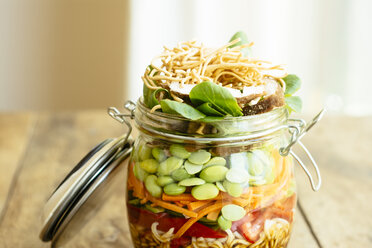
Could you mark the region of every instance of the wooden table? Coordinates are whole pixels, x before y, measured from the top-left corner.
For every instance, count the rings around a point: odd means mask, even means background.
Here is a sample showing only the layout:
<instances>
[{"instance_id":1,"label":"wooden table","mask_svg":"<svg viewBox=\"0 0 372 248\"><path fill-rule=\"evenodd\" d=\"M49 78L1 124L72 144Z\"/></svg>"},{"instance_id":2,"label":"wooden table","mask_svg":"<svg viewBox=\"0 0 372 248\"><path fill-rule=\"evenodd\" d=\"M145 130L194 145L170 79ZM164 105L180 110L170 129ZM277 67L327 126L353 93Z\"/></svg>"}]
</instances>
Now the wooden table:
<instances>
[{"instance_id":1,"label":"wooden table","mask_svg":"<svg viewBox=\"0 0 372 248\"><path fill-rule=\"evenodd\" d=\"M0 211L0 247L49 247L50 244L42 243L38 237L41 226L41 215L44 204L53 190L84 154L97 143L108 137L116 137L125 129L106 115L105 110L74 113L68 112L54 114L10 113L0 113ZM325 117L303 140L319 163L323 177L323 186L319 192L313 193L302 169L297 169L296 174L299 189L299 202L294 230L289 247L293 248L336 247L372 247L372 118ZM67 247L131 247L126 221L126 213L124 201L124 173L122 173L123 183L95 216L71 241Z\"/></svg>"}]
</instances>

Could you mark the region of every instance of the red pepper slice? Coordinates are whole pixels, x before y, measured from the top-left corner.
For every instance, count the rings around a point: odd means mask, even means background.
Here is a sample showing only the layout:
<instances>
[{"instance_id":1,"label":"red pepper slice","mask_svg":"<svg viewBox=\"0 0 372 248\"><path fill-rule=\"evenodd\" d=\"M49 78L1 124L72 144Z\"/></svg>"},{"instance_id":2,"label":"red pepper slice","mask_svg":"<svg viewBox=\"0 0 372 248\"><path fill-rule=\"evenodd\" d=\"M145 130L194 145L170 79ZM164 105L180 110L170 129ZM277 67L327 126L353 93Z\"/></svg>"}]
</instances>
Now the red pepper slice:
<instances>
[{"instance_id":1,"label":"red pepper slice","mask_svg":"<svg viewBox=\"0 0 372 248\"><path fill-rule=\"evenodd\" d=\"M280 202L280 208L273 205L264 209L259 210L249 213L242 219L238 221L233 223L232 230L236 229L250 242L254 242L258 240L260 235L264 228L264 224L267 219L280 218L284 219L291 223L293 220L293 209L295 206L296 200L296 196L292 194L292 196Z\"/></svg>"}]
</instances>

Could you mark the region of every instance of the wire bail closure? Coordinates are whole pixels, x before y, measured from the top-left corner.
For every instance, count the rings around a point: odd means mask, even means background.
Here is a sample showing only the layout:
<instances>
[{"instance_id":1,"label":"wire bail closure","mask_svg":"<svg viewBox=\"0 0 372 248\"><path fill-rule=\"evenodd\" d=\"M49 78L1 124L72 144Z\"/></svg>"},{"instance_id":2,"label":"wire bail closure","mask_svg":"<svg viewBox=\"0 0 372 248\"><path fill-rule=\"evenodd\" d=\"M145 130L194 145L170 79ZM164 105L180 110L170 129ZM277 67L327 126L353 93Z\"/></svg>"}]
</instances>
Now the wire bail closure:
<instances>
[{"instance_id":1,"label":"wire bail closure","mask_svg":"<svg viewBox=\"0 0 372 248\"><path fill-rule=\"evenodd\" d=\"M288 125L288 129L292 136L289 144L285 147L280 148L279 152L282 156L286 156L290 153L292 155L305 172L311 184L311 186L314 191L318 191L320 189L322 181L318 165L317 164L309 151L300 140L323 116L325 111L323 108L312 120L308 123L301 119L289 119L288 122L296 122L297 124ZM310 161L316 172L318 184L315 184L314 180L310 172L306 166L298 156L291 150L292 146L297 143L298 143L305 153Z\"/></svg>"},{"instance_id":2,"label":"wire bail closure","mask_svg":"<svg viewBox=\"0 0 372 248\"><path fill-rule=\"evenodd\" d=\"M109 107L107 110L108 114L114 119L120 123L125 123L128 128L128 131L123 141L123 146L125 145L132 131L132 126L128 119L128 118L133 119L134 119L134 114L136 106L136 105L132 100L131 102L130 100L125 102L124 107L127 110L131 112L128 114L121 113L117 108L113 107Z\"/></svg>"}]
</instances>

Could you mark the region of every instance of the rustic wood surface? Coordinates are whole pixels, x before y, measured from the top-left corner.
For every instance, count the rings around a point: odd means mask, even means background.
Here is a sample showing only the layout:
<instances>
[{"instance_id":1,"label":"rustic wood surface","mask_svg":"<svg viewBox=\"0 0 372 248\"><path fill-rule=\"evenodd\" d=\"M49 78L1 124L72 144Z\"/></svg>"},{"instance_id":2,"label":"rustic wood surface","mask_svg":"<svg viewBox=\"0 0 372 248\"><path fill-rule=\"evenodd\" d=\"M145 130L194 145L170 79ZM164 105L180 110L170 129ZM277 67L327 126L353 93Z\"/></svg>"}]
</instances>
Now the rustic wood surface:
<instances>
[{"instance_id":1,"label":"rustic wood surface","mask_svg":"<svg viewBox=\"0 0 372 248\"><path fill-rule=\"evenodd\" d=\"M118 136L124 131L123 127L107 117L104 110L74 113L70 112L51 114L0 114L0 211L0 247L50 247L50 244L41 242L38 237L42 225L41 218L44 204L58 183L89 149L106 138ZM323 177L323 185L320 191L316 193L312 192L306 177L300 169L296 170L299 192L299 204L294 228L289 248L338 247L372 247L372 159L370 158L372 150L372 118L328 117L321 121L303 140L319 163ZM124 198L124 189L125 173L119 173L122 184L117 185L113 194L96 214L70 241L65 247L131 247L127 225Z\"/></svg>"}]
</instances>

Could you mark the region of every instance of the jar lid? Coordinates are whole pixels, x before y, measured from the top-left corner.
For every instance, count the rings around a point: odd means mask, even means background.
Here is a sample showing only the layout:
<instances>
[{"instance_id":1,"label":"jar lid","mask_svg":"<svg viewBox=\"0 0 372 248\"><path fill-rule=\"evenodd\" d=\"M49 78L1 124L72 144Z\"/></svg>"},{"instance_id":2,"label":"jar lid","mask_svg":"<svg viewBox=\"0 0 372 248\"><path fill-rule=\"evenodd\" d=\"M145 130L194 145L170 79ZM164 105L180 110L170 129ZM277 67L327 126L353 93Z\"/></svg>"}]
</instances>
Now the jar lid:
<instances>
[{"instance_id":1,"label":"jar lid","mask_svg":"<svg viewBox=\"0 0 372 248\"><path fill-rule=\"evenodd\" d=\"M91 219L91 215L95 213L105 201L113 184L113 179L120 178L115 176L126 158L128 158L132 149L132 140L128 139L128 135L121 136L123 137L107 139L99 144L90 151L72 170L62 181L47 201L43 213L43 227L40 233L40 239L45 242L52 241L53 245L66 242L85 224L87 219Z\"/></svg>"}]
</instances>

